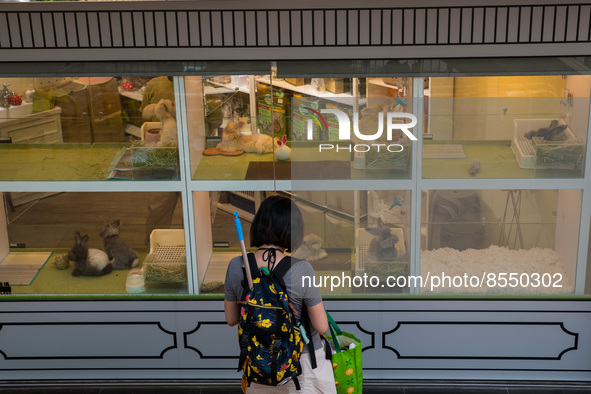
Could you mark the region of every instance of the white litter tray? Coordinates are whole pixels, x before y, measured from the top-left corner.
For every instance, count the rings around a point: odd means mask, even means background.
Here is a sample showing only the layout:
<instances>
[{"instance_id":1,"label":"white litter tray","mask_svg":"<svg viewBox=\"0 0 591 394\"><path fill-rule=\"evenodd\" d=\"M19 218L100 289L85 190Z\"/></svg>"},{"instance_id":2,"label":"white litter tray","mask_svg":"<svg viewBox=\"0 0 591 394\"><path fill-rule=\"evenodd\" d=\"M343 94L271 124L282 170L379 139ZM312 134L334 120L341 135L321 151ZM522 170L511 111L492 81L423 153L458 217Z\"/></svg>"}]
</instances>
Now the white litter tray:
<instances>
[{"instance_id":1,"label":"white litter tray","mask_svg":"<svg viewBox=\"0 0 591 394\"><path fill-rule=\"evenodd\" d=\"M541 128L548 127L552 119L514 119L515 126L514 131L514 136L511 142L511 148L521 169L525 169L564 168L573 168L569 165L554 165L550 166L537 164L536 150L532 140L524 137L525 133L533 130L537 130ZM569 126L563 131L567 141L571 142L573 141L578 142ZM559 141L555 142L556 147L565 143L564 142ZM561 119L558 123L563 125L566 123Z\"/></svg>"},{"instance_id":2,"label":"white litter tray","mask_svg":"<svg viewBox=\"0 0 591 394\"><path fill-rule=\"evenodd\" d=\"M184 236L184 230L180 229L157 229L152 231L150 238L150 252L146 257L143 264L144 277L146 282L185 282L187 279L186 256L186 252Z\"/></svg>"}]
</instances>

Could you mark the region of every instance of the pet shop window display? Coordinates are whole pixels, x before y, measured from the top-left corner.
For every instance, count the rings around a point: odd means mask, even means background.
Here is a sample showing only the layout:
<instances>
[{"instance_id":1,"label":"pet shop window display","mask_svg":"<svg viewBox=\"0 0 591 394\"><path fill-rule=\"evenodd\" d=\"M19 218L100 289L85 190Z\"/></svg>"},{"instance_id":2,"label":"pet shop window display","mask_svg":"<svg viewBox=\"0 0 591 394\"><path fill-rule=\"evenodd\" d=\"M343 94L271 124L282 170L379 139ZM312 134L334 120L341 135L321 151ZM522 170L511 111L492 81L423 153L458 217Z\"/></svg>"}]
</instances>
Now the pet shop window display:
<instances>
[{"instance_id":1,"label":"pet shop window display","mask_svg":"<svg viewBox=\"0 0 591 394\"><path fill-rule=\"evenodd\" d=\"M178 177L179 168L178 157L178 140L176 116L176 109L174 103L168 99L160 99L157 103L146 105L142 113L144 121L142 126L141 139L133 142L131 146L133 178L138 179L148 178L153 179L174 179Z\"/></svg>"},{"instance_id":2,"label":"pet shop window display","mask_svg":"<svg viewBox=\"0 0 591 394\"><path fill-rule=\"evenodd\" d=\"M235 80L240 83L233 85L226 85L230 82L223 82L222 77L215 77L204 79L204 85L203 89L204 93L205 122L207 127L207 136L211 137L220 136L222 131L229 122L235 122L241 119L247 118L249 114L249 96L247 88L243 85L243 78L226 76L228 81Z\"/></svg>"},{"instance_id":3,"label":"pet shop window display","mask_svg":"<svg viewBox=\"0 0 591 394\"><path fill-rule=\"evenodd\" d=\"M409 275L409 256L407 252L406 241L410 223L410 193L406 191L368 191L368 216L366 228L357 228L355 263L356 261L356 274L366 274L370 276L377 276L381 282L390 276ZM385 287L389 291L396 291L396 289ZM397 289L399 291L407 291L408 289Z\"/></svg>"}]
</instances>

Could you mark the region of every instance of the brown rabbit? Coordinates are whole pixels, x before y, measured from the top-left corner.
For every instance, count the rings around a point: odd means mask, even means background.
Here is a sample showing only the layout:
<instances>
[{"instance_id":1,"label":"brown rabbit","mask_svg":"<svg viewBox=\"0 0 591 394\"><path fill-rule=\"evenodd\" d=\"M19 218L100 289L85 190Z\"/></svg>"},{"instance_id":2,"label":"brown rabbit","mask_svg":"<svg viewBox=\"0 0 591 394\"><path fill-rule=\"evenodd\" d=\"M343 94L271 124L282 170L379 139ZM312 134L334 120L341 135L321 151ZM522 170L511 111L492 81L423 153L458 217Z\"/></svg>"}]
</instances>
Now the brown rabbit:
<instances>
[{"instance_id":1,"label":"brown rabbit","mask_svg":"<svg viewBox=\"0 0 591 394\"><path fill-rule=\"evenodd\" d=\"M265 134L261 134L243 135L241 130L244 125L244 122L240 121L235 123L229 122L223 131L222 136L222 140L216 147L219 151L226 152L243 151L247 153L256 153L260 154L273 152L273 150L278 148L277 140Z\"/></svg>"}]
</instances>

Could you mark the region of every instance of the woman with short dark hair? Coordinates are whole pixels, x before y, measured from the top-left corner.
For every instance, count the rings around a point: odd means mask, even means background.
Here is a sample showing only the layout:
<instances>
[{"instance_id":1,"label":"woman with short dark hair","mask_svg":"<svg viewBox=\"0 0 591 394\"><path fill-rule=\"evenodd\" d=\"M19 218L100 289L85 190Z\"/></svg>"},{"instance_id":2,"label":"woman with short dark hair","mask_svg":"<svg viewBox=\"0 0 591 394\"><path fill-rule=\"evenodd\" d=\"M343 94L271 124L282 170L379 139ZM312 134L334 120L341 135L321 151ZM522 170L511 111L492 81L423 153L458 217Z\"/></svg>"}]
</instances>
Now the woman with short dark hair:
<instances>
[{"instance_id":1,"label":"woman with short dark hair","mask_svg":"<svg viewBox=\"0 0 591 394\"><path fill-rule=\"evenodd\" d=\"M336 393L332 364L325 356L324 345L320 335L328 331L328 323L319 288L313 286L303 287L302 277L314 277L315 273L309 262L292 259L292 265L282 278L297 320L301 318L302 308L306 306L311 325L311 332L307 334L314 345L317 367L312 369L308 346L304 346L304 350L300 360L303 373L297 377L301 388L297 391L293 380L281 386L269 386L252 383L247 392L252 394L265 393L318 393L327 394ZM254 254L259 269L266 267L271 271L286 255L299 247L302 243L304 232L302 215L299 209L288 197L272 196L264 200L258 210L252 223L250 232L251 246L259 248ZM244 278L242 257L235 257L229 263L225 281L225 314L227 323L231 326L238 325L240 307L239 302L244 290L242 283Z\"/></svg>"}]
</instances>

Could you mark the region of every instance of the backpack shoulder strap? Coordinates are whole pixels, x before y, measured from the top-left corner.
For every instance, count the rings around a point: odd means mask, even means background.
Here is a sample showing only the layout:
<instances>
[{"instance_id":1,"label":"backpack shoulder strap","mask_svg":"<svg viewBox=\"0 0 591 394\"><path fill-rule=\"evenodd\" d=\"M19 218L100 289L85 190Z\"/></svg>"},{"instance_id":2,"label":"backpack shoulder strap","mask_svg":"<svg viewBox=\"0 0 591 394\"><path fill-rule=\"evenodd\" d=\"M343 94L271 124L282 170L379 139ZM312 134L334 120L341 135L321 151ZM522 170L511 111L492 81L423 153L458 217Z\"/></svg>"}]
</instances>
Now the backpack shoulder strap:
<instances>
[{"instance_id":1,"label":"backpack shoulder strap","mask_svg":"<svg viewBox=\"0 0 591 394\"><path fill-rule=\"evenodd\" d=\"M253 253L248 253L247 255L248 261L248 265L250 269L251 273L251 275L253 279L259 275L258 266L256 262L256 260ZM243 291L241 299L244 299L249 290L246 275L245 268L246 267L242 266L243 276L242 284L243 288Z\"/></svg>"},{"instance_id":2,"label":"backpack shoulder strap","mask_svg":"<svg viewBox=\"0 0 591 394\"><path fill-rule=\"evenodd\" d=\"M308 350L310 355L311 368L316 370L317 366L317 360L316 360L314 344L312 332L312 327L308 312L308 307L304 304L302 304L301 317L301 322L307 332L309 336Z\"/></svg>"},{"instance_id":3,"label":"backpack shoulder strap","mask_svg":"<svg viewBox=\"0 0 591 394\"><path fill-rule=\"evenodd\" d=\"M248 253L247 256L252 278L256 278L259 274L258 263L257 265L256 259L254 255L254 253Z\"/></svg>"},{"instance_id":4,"label":"backpack shoulder strap","mask_svg":"<svg viewBox=\"0 0 591 394\"><path fill-rule=\"evenodd\" d=\"M277 263L273 270L273 274L278 280L283 281L283 278L292 265L292 258L289 256L284 256L279 263Z\"/></svg>"}]
</instances>

